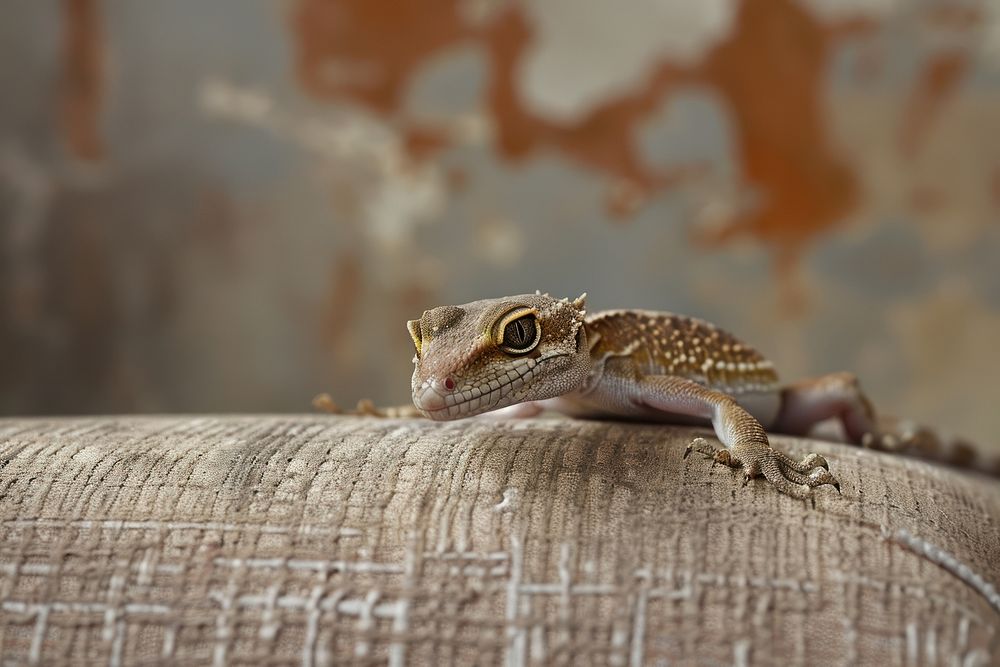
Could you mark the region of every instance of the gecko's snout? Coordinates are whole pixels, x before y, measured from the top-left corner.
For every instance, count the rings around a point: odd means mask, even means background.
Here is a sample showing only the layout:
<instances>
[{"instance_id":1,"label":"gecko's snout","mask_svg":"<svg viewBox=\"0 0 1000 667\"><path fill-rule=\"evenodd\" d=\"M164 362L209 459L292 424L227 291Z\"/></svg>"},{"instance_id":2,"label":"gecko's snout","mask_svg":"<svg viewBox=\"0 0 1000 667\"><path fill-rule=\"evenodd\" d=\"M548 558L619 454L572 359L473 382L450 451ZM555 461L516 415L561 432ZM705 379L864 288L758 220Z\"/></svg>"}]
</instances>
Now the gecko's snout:
<instances>
[{"instance_id":1,"label":"gecko's snout","mask_svg":"<svg viewBox=\"0 0 1000 667\"><path fill-rule=\"evenodd\" d=\"M456 388L456 382L450 377L443 378L432 378L424 381L414 394L413 398L416 407L423 412L432 414L443 410L449 406L447 398Z\"/></svg>"}]
</instances>

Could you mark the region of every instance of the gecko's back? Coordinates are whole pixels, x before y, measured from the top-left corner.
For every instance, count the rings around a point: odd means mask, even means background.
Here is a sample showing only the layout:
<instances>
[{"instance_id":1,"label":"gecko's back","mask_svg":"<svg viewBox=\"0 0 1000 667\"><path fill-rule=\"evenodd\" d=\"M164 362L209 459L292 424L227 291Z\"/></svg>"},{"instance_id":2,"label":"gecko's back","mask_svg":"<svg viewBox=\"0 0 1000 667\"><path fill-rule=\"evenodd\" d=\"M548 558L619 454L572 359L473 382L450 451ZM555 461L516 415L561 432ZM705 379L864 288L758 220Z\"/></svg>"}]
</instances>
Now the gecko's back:
<instances>
[{"instance_id":1,"label":"gecko's back","mask_svg":"<svg viewBox=\"0 0 1000 667\"><path fill-rule=\"evenodd\" d=\"M776 391L778 386L778 377L770 361L753 348L729 333L704 320L670 313L640 310L615 310L595 313L585 321L592 358L596 364L606 358L628 355L641 374L679 376L732 395Z\"/></svg>"}]
</instances>

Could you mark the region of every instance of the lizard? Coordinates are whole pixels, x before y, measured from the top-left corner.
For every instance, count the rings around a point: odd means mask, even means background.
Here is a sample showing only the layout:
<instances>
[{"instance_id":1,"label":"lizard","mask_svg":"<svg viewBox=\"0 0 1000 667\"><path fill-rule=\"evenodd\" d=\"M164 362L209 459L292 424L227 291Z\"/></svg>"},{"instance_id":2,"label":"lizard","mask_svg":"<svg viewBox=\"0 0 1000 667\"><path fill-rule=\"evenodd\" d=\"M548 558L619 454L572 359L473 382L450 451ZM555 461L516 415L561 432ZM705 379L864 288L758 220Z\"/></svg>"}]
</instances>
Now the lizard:
<instances>
[{"instance_id":1,"label":"lizard","mask_svg":"<svg viewBox=\"0 0 1000 667\"><path fill-rule=\"evenodd\" d=\"M587 314L585 294L573 300L534 293L431 308L406 324L416 350L411 385L413 405L420 414L433 420L454 420L494 411L514 417L531 417L549 409L577 418L613 418L711 426L723 446L719 449L700 437L687 446L684 457L696 450L718 463L743 470L743 484L762 476L782 493L803 498L815 488L829 485L840 492L840 485L823 456L812 452L799 461L771 446L767 432L806 436L817 423L838 418L848 441L865 446L893 450L906 441L929 457L945 458L937 447L927 446L926 432L881 423L853 373L841 372L787 384L780 383L773 364L757 350L714 324L689 316L645 310L612 310ZM949 461L968 465L975 453L962 443L951 452Z\"/></svg>"}]
</instances>

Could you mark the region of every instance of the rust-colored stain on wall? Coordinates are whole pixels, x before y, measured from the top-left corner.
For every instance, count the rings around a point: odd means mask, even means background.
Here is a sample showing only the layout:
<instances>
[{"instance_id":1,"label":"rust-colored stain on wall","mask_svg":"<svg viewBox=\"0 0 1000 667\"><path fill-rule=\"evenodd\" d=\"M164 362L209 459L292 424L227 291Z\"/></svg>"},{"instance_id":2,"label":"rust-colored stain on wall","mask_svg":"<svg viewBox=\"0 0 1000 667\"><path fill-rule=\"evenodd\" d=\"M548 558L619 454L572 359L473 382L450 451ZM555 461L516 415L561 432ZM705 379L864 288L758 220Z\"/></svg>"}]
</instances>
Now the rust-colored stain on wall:
<instances>
[{"instance_id":1,"label":"rust-colored stain on wall","mask_svg":"<svg viewBox=\"0 0 1000 667\"><path fill-rule=\"evenodd\" d=\"M526 106L518 88L518 70L533 39L533 29L523 10L514 3L498 11L482 26L466 26L456 1L438 0L430 6L381 0L300 0L296 17L299 76L310 93L328 99L351 99L387 115L397 114L407 85L429 56L465 40L473 40L486 49L489 65L487 105L495 126L495 149L502 158L516 160L549 148L613 178L607 205L614 216L633 214L646 198L699 174L699 164L665 170L645 163L636 148L639 127L680 84L709 83L729 102L739 146L737 155L745 185L758 192L760 205L741 216L710 239L717 243L745 233L772 246L787 261L808 241L841 221L857 203L857 180L829 140L821 95L832 42L844 32L838 27L827 27L793 0L742 3L732 35L714 47L700 63L684 68L663 62L641 88L602 102L577 122L563 124L536 116ZM414 147L426 146L425 135L411 131Z\"/></svg>"},{"instance_id":2,"label":"rust-colored stain on wall","mask_svg":"<svg viewBox=\"0 0 1000 667\"><path fill-rule=\"evenodd\" d=\"M374 110L389 114L399 106L402 93L419 63L471 33L458 14L456 0L425 0L421 2L384 0L305 0L300 2L294 16L294 26L298 41L297 69L300 81L314 95L329 98L345 97L362 102Z\"/></svg>"},{"instance_id":3,"label":"rust-colored stain on wall","mask_svg":"<svg viewBox=\"0 0 1000 667\"><path fill-rule=\"evenodd\" d=\"M728 108L735 118L744 182L759 194L760 204L717 233L713 241L720 242L744 232L772 245L778 251L779 269L788 269L804 244L843 220L857 203L857 179L830 142L822 99L823 83L833 40L842 34L844 29L826 27L793 0L776 0L767 3L753 2L743 3L734 34L711 54L701 70L701 76L716 86L729 102Z\"/></svg>"},{"instance_id":4,"label":"rust-colored stain on wall","mask_svg":"<svg viewBox=\"0 0 1000 667\"><path fill-rule=\"evenodd\" d=\"M527 109L518 91L517 71L532 38L531 27L521 10L513 5L498 16L484 34L491 58L488 102L496 127L497 152L505 159L520 159L546 148L554 148L564 155L582 164L608 174L619 182L609 198L609 211L618 217L634 212L644 197L671 186L690 172L686 168L666 170L657 169L643 163L638 152L636 136L640 123L655 111L671 78L671 68L666 67L643 88L600 105L575 124L560 124L538 117Z\"/></svg>"},{"instance_id":5,"label":"rust-colored stain on wall","mask_svg":"<svg viewBox=\"0 0 1000 667\"><path fill-rule=\"evenodd\" d=\"M403 142L403 147L407 154L415 161L422 161L448 147L450 142L447 132L438 128L417 125L407 128L404 133Z\"/></svg>"},{"instance_id":6,"label":"rust-colored stain on wall","mask_svg":"<svg viewBox=\"0 0 1000 667\"><path fill-rule=\"evenodd\" d=\"M98 160L104 155L104 144L100 128L100 118L104 85L103 41L99 0L63 0L64 20L62 53L63 73L60 114L65 140L72 154L82 160Z\"/></svg>"}]
</instances>

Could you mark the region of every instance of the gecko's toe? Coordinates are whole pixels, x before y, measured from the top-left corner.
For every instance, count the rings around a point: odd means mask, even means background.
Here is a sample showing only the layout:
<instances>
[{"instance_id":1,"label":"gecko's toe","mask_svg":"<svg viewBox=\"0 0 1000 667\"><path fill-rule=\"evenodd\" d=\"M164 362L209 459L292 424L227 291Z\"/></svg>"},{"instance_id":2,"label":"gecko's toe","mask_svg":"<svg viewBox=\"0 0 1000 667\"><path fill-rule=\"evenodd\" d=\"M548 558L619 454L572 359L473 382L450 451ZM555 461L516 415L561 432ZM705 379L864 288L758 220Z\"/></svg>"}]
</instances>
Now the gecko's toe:
<instances>
[{"instance_id":1,"label":"gecko's toe","mask_svg":"<svg viewBox=\"0 0 1000 667\"><path fill-rule=\"evenodd\" d=\"M792 483L812 489L820 486L831 485L840 493L840 486L838 481L828 469L825 459L818 455L812 454L799 464L795 465L787 465L782 460L783 456L779 457L779 467L781 476ZM807 461L813 462L813 467L808 473L799 468Z\"/></svg>"},{"instance_id":2,"label":"gecko's toe","mask_svg":"<svg viewBox=\"0 0 1000 667\"><path fill-rule=\"evenodd\" d=\"M770 448L761 467L766 477L779 491L797 498L807 497L814 488L830 484L840 493L839 482L829 470L829 465L825 458L813 452L800 461L795 461L783 453Z\"/></svg>"},{"instance_id":3,"label":"gecko's toe","mask_svg":"<svg viewBox=\"0 0 1000 667\"><path fill-rule=\"evenodd\" d=\"M704 455L707 459L718 460L718 455L721 450L717 447L713 447L705 438L694 438L688 445L684 452L684 459L692 452L697 452Z\"/></svg>"},{"instance_id":4,"label":"gecko's toe","mask_svg":"<svg viewBox=\"0 0 1000 667\"><path fill-rule=\"evenodd\" d=\"M823 456L815 453L810 453L800 461L796 461L790 457L773 449L774 455L782 469L787 470L791 470L800 473L808 473L818 468L828 470L830 465Z\"/></svg>"},{"instance_id":5,"label":"gecko's toe","mask_svg":"<svg viewBox=\"0 0 1000 667\"><path fill-rule=\"evenodd\" d=\"M811 475L810 473L806 486L813 488L825 485L833 485L840 493L840 487L839 483L833 475L826 469L814 471Z\"/></svg>"},{"instance_id":6,"label":"gecko's toe","mask_svg":"<svg viewBox=\"0 0 1000 667\"><path fill-rule=\"evenodd\" d=\"M905 440L895 433L887 432L867 432L862 435L861 440L861 445L866 448L889 452L893 452L898 451L906 444Z\"/></svg>"},{"instance_id":7,"label":"gecko's toe","mask_svg":"<svg viewBox=\"0 0 1000 667\"><path fill-rule=\"evenodd\" d=\"M823 456L816 453L810 453L799 463L799 467L804 470L810 470L819 467L828 470L829 468L829 464Z\"/></svg>"},{"instance_id":8,"label":"gecko's toe","mask_svg":"<svg viewBox=\"0 0 1000 667\"><path fill-rule=\"evenodd\" d=\"M799 471L791 467L785 466L779 464L779 474L791 483L810 488L829 484L833 485L839 489L839 484L836 479L827 469L817 466L808 474Z\"/></svg>"},{"instance_id":9,"label":"gecko's toe","mask_svg":"<svg viewBox=\"0 0 1000 667\"><path fill-rule=\"evenodd\" d=\"M723 449L719 448L714 454L713 458L714 462L730 467L739 467L738 463L734 461L730 453L727 449Z\"/></svg>"},{"instance_id":10,"label":"gecko's toe","mask_svg":"<svg viewBox=\"0 0 1000 667\"><path fill-rule=\"evenodd\" d=\"M731 467L735 466L729 455L729 451L724 448L716 447L704 438L695 438L684 450L684 455L682 458L687 458L693 452L698 452L702 458L715 464L720 463Z\"/></svg>"}]
</instances>

